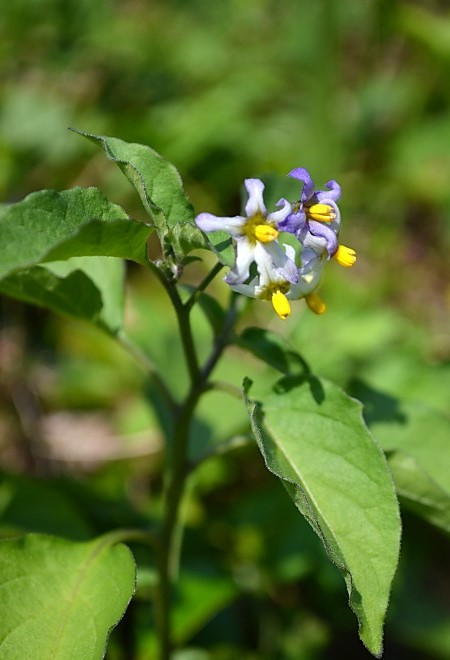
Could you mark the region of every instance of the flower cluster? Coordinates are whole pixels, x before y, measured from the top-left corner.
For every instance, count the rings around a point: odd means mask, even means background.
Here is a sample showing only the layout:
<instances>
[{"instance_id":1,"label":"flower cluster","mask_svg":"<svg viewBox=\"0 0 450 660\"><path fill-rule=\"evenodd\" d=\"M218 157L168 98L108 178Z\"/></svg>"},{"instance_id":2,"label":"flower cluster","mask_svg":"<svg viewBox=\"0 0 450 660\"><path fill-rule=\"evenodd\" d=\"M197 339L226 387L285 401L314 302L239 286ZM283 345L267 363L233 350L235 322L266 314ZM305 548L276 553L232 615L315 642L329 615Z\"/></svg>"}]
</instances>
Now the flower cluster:
<instances>
[{"instance_id":1,"label":"flower cluster","mask_svg":"<svg viewBox=\"0 0 450 660\"><path fill-rule=\"evenodd\" d=\"M232 289L248 296L270 301L279 317L285 320L290 314L290 300L304 298L310 309L319 315L325 311L325 305L316 293L325 263L332 258L345 267L352 266L357 258L354 250L338 243L340 227L340 213L337 203L341 193L340 187L336 181L332 180L325 184L326 190L316 191L310 174L303 168L296 168L288 174L302 183L301 198L292 204L284 198L280 199L275 212L268 213L263 199L264 183L258 179L248 179L244 181L248 196L244 216L218 217L208 213L201 213L196 218L196 224L204 232L225 231L233 238L236 252L235 262L225 279ZM298 242L298 251L290 244L280 244L279 239L281 233L293 234Z\"/></svg>"}]
</instances>

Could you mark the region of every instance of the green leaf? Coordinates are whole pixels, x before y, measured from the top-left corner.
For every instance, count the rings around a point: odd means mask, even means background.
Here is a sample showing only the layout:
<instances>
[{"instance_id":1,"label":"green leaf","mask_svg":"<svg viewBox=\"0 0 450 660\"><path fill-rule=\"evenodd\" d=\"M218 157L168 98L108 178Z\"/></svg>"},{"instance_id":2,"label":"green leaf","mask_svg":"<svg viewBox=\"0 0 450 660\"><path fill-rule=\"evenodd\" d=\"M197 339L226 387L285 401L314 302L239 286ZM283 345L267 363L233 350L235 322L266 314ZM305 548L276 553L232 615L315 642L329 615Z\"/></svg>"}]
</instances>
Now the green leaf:
<instances>
[{"instance_id":1,"label":"green leaf","mask_svg":"<svg viewBox=\"0 0 450 660\"><path fill-rule=\"evenodd\" d=\"M123 284L124 280L124 265L122 260L103 257L75 257L65 261L49 263L15 272L0 281L0 291L9 296L33 304L47 308L55 312L92 322L113 334L117 333L122 325L124 298Z\"/></svg>"},{"instance_id":2,"label":"green leaf","mask_svg":"<svg viewBox=\"0 0 450 660\"><path fill-rule=\"evenodd\" d=\"M450 419L440 412L422 403L401 401L391 396L376 390L363 383L353 383L353 388L363 402L366 421L386 452L402 504L441 529L450 532L450 450L448 440L450 436Z\"/></svg>"},{"instance_id":3,"label":"green leaf","mask_svg":"<svg viewBox=\"0 0 450 660\"><path fill-rule=\"evenodd\" d=\"M247 400L252 428L268 469L280 478L298 509L306 518L320 538L327 552L344 576L349 595L349 603L358 618L360 637L369 650L378 657L382 651L382 632L392 579L397 565L400 539L400 519L392 479L383 454L373 440L362 419L360 403L350 398L337 386L310 376L283 378L271 390L263 389L257 392L257 400Z\"/></svg>"},{"instance_id":4,"label":"green leaf","mask_svg":"<svg viewBox=\"0 0 450 660\"><path fill-rule=\"evenodd\" d=\"M15 204L0 206L0 243L2 247L2 258L0 266L0 278L12 272L30 267L48 261L55 261L77 256L111 256L129 259L142 263L147 262L146 241L152 229L147 225L129 219L124 210L108 201L101 191L94 188L75 188L62 192L46 190L31 194L22 201Z\"/></svg>"},{"instance_id":5,"label":"green leaf","mask_svg":"<svg viewBox=\"0 0 450 660\"><path fill-rule=\"evenodd\" d=\"M192 243L204 243L201 234L194 224L194 211L192 205L183 188L181 177L173 164L166 160L155 151L148 146L134 143L128 143L118 138L94 135L73 129L76 132L100 144L103 148L107 158L116 163L138 193L145 208L157 230L165 253L171 253L171 238L175 237L173 248L177 257L183 258L192 248ZM179 223L186 223L192 225L193 233L185 227L183 240L178 234L172 235L172 229Z\"/></svg>"},{"instance_id":6,"label":"green leaf","mask_svg":"<svg viewBox=\"0 0 450 660\"><path fill-rule=\"evenodd\" d=\"M103 658L109 633L123 615L135 588L135 564L129 549L122 544L112 546L106 536L89 542L78 543L43 535L30 534L18 539L8 539L0 542L0 655L5 660L16 660L20 658L71 660L75 658L90 658L94 660Z\"/></svg>"}]
</instances>

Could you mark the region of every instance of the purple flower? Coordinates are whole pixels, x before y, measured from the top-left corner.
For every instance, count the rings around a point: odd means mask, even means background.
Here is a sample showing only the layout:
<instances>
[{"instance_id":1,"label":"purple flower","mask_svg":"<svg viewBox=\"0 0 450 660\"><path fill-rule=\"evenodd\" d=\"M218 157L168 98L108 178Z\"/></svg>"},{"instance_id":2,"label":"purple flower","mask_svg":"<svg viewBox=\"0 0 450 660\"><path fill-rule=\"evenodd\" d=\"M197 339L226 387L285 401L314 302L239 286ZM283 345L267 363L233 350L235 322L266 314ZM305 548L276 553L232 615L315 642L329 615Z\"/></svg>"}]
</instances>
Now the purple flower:
<instances>
[{"instance_id":1,"label":"purple flower","mask_svg":"<svg viewBox=\"0 0 450 660\"><path fill-rule=\"evenodd\" d=\"M293 205L293 211L279 226L280 230L294 233L305 249L312 249L319 256L326 255L329 260L332 256L342 265L348 267L353 265L356 260L356 251L339 244L338 237L340 229L341 216L337 203L341 194L341 186L334 180L328 181L325 185L326 190L315 190L312 177L305 168L296 168L288 174L303 183L300 200Z\"/></svg>"}]
</instances>

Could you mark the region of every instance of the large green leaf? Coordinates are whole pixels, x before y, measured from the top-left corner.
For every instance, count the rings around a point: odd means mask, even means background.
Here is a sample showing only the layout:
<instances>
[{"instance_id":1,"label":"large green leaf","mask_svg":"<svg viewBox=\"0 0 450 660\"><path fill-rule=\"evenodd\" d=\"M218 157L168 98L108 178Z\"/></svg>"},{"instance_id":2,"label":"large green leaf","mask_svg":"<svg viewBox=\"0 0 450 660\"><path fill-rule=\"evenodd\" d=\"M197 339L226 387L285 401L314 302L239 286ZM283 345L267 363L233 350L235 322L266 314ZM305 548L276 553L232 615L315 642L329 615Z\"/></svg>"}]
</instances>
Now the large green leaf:
<instances>
[{"instance_id":1,"label":"large green leaf","mask_svg":"<svg viewBox=\"0 0 450 660\"><path fill-rule=\"evenodd\" d=\"M33 193L17 204L0 205L0 243L2 247L2 255L0 263L0 278L17 271L48 261L55 261L77 256L111 256L134 260L140 263L145 263L147 259L146 242L152 228L142 223L130 220L122 208L108 201L101 191L94 188L76 188L61 192L46 190Z\"/></svg>"},{"instance_id":2,"label":"large green leaf","mask_svg":"<svg viewBox=\"0 0 450 660\"><path fill-rule=\"evenodd\" d=\"M0 656L5 660L28 658L35 660L72 660L76 658L100 659L104 657L108 634L122 616L135 589L135 564L129 549L122 544L114 545L105 537L88 542L78 543L43 535L30 534L18 539L8 539L0 542Z\"/></svg>"},{"instance_id":3,"label":"large green leaf","mask_svg":"<svg viewBox=\"0 0 450 660\"><path fill-rule=\"evenodd\" d=\"M59 313L90 321L113 334L117 333L122 325L124 298L124 264L122 260L104 257L74 257L65 261L52 262L15 272L0 281L0 292L19 300L47 308Z\"/></svg>"},{"instance_id":4,"label":"large green leaf","mask_svg":"<svg viewBox=\"0 0 450 660\"><path fill-rule=\"evenodd\" d=\"M302 377L286 377L269 390L266 386L257 389L254 399L247 402L253 431L269 470L281 479L296 506L309 522L322 541L327 552L344 576L349 594L350 605L358 617L361 640L376 657L382 653L382 632L392 579L397 566L400 538L400 519L392 479L385 459L379 447L373 440L362 419L360 403L348 397L339 387L309 375Z\"/></svg>"},{"instance_id":5,"label":"large green leaf","mask_svg":"<svg viewBox=\"0 0 450 660\"><path fill-rule=\"evenodd\" d=\"M105 136L98 136L76 130L76 132L100 144L103 148L107 158L116 163L138 193L145 208L158 232L165 253L173 252L180 258L196 247L204 247L206 243L202 233L194 224L194 211L191 203L184 190L181 178L174 165L148 146L135 143L129 143L117 138Z\"/></svg>"},{"instance_id":6,"label":"large green leaf","mask_svg":"<svg viewBox=\"0 0 450 660\"><path fill-rule=\"evenodd\" d=\"M119 257L147 263L147 239L153 227L131 220L122 208L108 201L100 191L94 188L75 188L64 192L42 191L32 194L19 203L0 206L0 241L3 247L0 263L0 291L12 297L48 308L54 311L90 321L114 334L121 328L124 298L123 293L124 267L122 261L108 257Z\"/></svg>"}]
</instances>

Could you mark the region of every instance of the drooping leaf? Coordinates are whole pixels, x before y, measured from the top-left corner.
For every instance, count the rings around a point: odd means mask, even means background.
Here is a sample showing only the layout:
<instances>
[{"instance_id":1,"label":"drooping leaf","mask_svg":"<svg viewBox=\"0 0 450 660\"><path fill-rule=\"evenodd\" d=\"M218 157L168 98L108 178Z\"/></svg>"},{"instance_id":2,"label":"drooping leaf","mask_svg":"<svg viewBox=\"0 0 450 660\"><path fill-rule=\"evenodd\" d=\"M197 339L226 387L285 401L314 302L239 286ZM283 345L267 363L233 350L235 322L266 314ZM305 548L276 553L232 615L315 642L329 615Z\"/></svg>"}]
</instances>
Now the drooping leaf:
<instances>
[{"instance_id":1,"label":"drooping leaf","mask_svg":"<svg viewBox=\"0 0 450 660\"><path fill-rule=\"evenodd\" d=\"M54 537L30 534L21 538L7 539L0 542L0 655L5 660L15 660L19 658L32 658L36 660L72 660L76 658L90 658L94 660L103 658L109 632L122 617L135 588L135 564L129 549L122 544L112 545L107 537L101 537L92 541L77 543Z\"/></svg>"},{"instance_id":2,"label":"drooping leaf","mask_svg":"<svg viewBox=\"0 0 450 660\"><path fill-rule=\"evenodd\" d=\"M94 188L77 188L61 192L46 190L32 193L22 201L14 204L0 206L0 243L2 247L2 258L0 264L0 277L44 262L61 260L76 256L111 256L129 259L142 263L147 261L146 242L152 228L142 223L130 220L124 210L108 201L101 191Z\"/></svg>"},{"instance_id":3,"label":"drooping leaf","mask_svg":"<svg viewBox=\"0 0 450 660\"><path fill-rule=\"evenodd\" d=\"M344 575L349 595L349 603L358 618L360 637L369 650L378 657L382 651L382 632L392 579L397 565L400 539L400 519L392 479L385 458L364 424L361 413L361 405L336 386L311 376L284 378L271 389L260 387L252 400L246 397L252 428L268 469L281 479L296 506L317 533L330 557Z\"/></svg>"},{"instance_id":4,"label":"drooping leaf","mask_svg":"<svg viewBox=\"0 0 450 660\"><path fill-rule=\"evenodd\" d=\"M55 312L92 322L113 334L121 328L124 302L124 265L122 260L103 257L74 257L65 261L52 262L15 272L0 281L0 291L9 296L33 304L47 308Z\"/></svg>"},{"instance_id":5,"label":"drooping leaf","mask_svg":"<svg viewBox=\"0 0 450 660\"><path fill-rule=\"evenodd\" d=\"M165 159L150 147L135 143L128 143L118 138L94 135L73 129L78 133L100 144L104 150L106 157L116 163L138 193L145 208L157 230L165 253L170 253L173 248L177 257L181 258L192 249L192 244L203 243L201 234L194 224L194 211L191 203L184 190L181 178L174 165ZM175 239L171 247L171 234L178 223L183 223L185 228L174 233ZM191 228L185 226L190 224Z\"/></svg>"}]
</instances>

